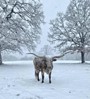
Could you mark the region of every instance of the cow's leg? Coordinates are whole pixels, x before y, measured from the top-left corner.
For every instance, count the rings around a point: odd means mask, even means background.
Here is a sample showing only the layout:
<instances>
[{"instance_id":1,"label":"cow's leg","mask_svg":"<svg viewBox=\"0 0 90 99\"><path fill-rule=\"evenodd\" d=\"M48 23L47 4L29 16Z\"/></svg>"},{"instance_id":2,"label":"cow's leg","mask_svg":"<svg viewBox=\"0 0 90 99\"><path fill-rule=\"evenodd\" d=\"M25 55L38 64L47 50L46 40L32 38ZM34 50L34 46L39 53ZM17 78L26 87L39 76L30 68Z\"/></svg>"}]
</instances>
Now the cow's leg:
<instances>
[{"instance_id":1,"label":"cow's leg","mask_svg":"<svg viewBox=\"0 0 90 99\"><path fill-rule=\"evenodd\" d=\"M42 83L44 83L44 72L45 71L41 70L42 79Z\"/></svg>"},{"instance_id":2,"label":"cow's leg","mask_svg":"<svg viewBox=\"0 0 90 99\"><path fill-rule=\"evenodd\" d=\"M49 83L51 83L51 71L49 74Z\"/></svg>"},{"instance_id":3,"label":"cow's leg","mask_svg":"<svg viewBox=\"0 0 90 99\"><path fill-rule=\"evenodd\" d=\"M40 81L39 76L39 71L35 71L35 76L38 81Z\"/></svg>"}]
</instances>

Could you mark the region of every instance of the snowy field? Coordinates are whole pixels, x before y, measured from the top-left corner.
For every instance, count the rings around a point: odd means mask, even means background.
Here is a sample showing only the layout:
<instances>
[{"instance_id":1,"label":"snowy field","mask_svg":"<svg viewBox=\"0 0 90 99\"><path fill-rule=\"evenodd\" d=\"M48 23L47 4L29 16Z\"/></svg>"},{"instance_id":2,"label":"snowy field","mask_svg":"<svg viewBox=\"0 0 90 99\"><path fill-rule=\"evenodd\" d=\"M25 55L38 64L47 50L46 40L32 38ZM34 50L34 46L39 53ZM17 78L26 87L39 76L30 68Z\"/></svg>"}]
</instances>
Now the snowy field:
<instances>
[{"instance_id":1,"label":"snowy field","mask_svg":"<svg viewBox=\"0 0 90 99\"><path fill-rule=\"evenodd\" d=\"M0 68L0 99L90 99L90 61L89 63L81 64L79 62L73 61L59 61L54 63L54 68L52 74L52 82L50 85L48 82L48 77L49 76L45 75L45 83L42 84L41 81L39 82L36 81L34 76L34 72L33 63L30 61L17 61L15 62L4 62L4 65L1 65Z\"/></svg>"}]
</instances>

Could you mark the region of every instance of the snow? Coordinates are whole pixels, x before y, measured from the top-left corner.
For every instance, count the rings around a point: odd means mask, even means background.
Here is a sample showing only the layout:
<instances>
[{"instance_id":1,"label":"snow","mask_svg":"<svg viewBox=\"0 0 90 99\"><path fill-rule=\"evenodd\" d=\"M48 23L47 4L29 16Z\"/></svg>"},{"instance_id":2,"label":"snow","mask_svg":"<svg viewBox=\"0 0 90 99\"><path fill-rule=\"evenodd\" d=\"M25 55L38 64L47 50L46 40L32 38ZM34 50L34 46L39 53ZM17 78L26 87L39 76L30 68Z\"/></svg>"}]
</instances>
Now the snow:
<instances>
[{"instance_id":1,"label":"snow","mask_svg":"<svg viewBox=\"0 0 90 99\"><path fill-rule=\"evenodd\" d=\"M14 62L4 62L4 64L0 66L0 99L90 99L90 62L88 62L84 64L82 64L78 61L58 61L54 63L54 68L52 74L52 82L50 85L48 82L48 77L45 73L45 83L42 84L40 80L40 82L36 81L35 77L34 76L34 70L32 61L16 61Z\"/></svg>"}]
</instances>

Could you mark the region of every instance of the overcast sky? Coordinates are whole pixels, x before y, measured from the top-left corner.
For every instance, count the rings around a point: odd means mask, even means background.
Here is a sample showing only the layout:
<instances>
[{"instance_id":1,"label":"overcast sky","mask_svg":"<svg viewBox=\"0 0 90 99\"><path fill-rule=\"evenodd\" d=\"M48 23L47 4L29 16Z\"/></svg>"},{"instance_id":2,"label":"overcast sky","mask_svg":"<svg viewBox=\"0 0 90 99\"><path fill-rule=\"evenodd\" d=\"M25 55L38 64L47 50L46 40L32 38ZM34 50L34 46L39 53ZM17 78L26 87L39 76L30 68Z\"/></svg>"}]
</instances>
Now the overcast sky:
<instances>
[{"instance_id":1,"label":"overcast sky","mask_svg":"<svg viewBox=\"0 0 90 99\"><path fill-rule=\"evenodd\" d=\"M38 45L38 48L42 48L43 46L43 45L47 44L47 35L49 31L49 24L50 20L55 18L57 14L57 12L65 12L67 8L68 4L69 6L70 0L40 0L43 5L43 12L44 10L45 20L46 24L42 26L42 31L43 35L41 37L41 44Z\"/></svg>"}]
</instances>

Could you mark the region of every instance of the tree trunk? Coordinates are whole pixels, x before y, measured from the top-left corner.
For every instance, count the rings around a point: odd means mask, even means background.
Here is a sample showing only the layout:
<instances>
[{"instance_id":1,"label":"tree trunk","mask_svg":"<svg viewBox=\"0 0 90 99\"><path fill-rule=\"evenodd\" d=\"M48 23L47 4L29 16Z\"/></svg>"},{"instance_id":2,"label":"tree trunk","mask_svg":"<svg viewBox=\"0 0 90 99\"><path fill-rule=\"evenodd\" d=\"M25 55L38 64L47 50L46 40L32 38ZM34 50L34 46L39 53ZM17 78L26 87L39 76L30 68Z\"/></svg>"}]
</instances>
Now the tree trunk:
<instances>
[{"instance_id":1,"label":"tree trunk","mask_svg":"<svg viewBox=\"0 0 90 99\"><path fill-rule=\"evenodd\" d=\"M81 63L85 63L85 53L83 52L81 52Z\"/></svg>"},{"instance_id":2,"label":"tree trunk","mask_svg":"<svg viewBox=\"0 0 90 99\"><path fill-rule=\"evenodd\" d=\"M2 63L2 59L1 50L0 53L0 66Z\"/></svg>"},{"instance_id":3,"label":"tree trunk","mask_svg":"<svg viewBox=\"0 0 90 99\"><path fill-rule=\"evenodd\" d=\"M2 64L2 60L1 49L1 44L0 46L0 66Z\"/></svg>"}]
</instances>

